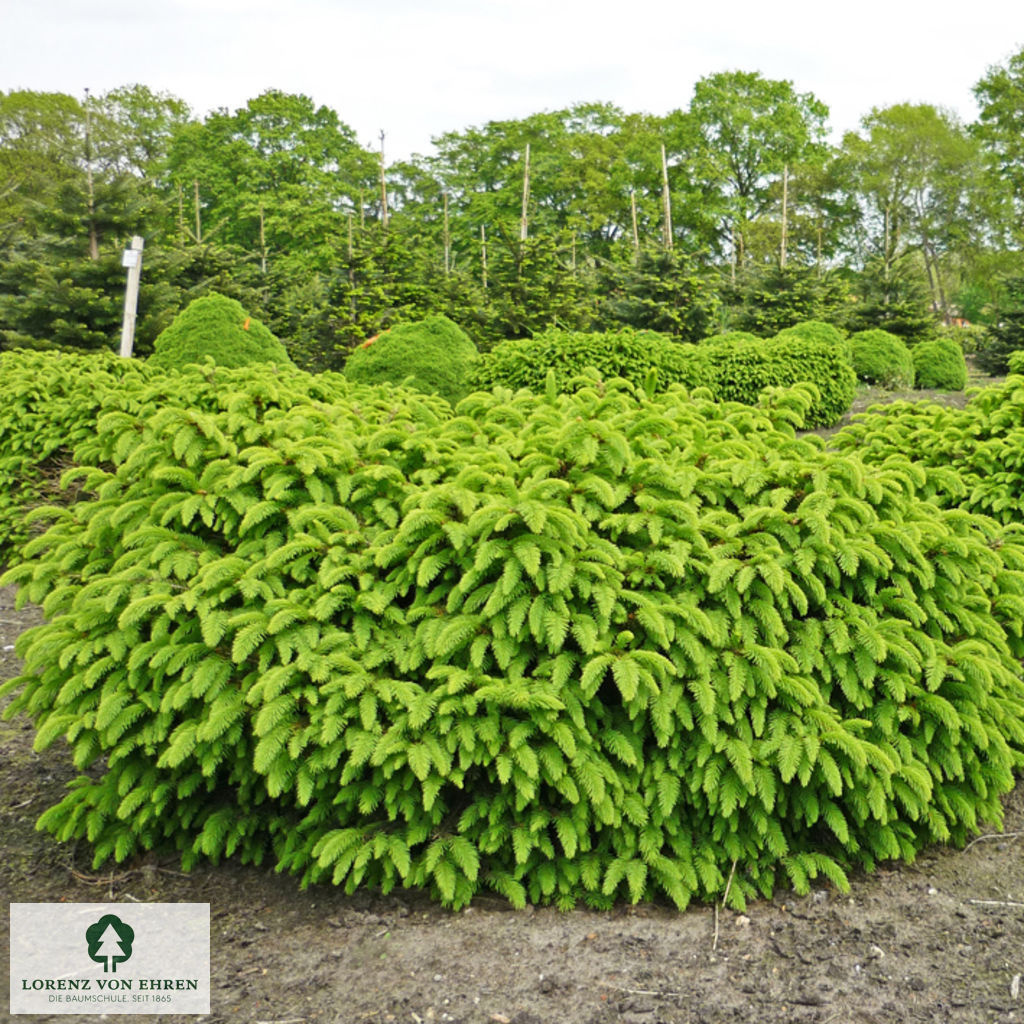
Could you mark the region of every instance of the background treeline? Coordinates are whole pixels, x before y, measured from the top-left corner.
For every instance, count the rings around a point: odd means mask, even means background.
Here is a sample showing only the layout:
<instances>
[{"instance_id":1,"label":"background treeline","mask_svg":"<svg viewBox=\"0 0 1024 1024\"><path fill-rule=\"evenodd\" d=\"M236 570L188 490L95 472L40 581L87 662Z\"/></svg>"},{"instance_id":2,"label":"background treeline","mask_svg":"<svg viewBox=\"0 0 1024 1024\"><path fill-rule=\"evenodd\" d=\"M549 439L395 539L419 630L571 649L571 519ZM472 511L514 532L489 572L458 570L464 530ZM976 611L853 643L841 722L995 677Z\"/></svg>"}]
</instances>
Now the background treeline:
<instances>
[{"instance_id":1,"label":"background treeline","mask_svg":"<svg viewBox=\"0 0 1024 1024\"><path fill-rule=\"evenodd\" d=\"M200 120L180 99L136 85L84 97L25 91L0 92L0 349L27 346L111 347L119 332L124 281L120 253L133 233L147 240L136 350L146 355L157 335L191 299L211 291L235 297L286 341L293 360L310 369L338 368L354 345L398 323L444 313L463 327L481 349L552 326L573 330L653 329L690 342L729 329L768 335L799 321L826 320L853 332L879 326L914 343L961 319L993 329L963 338L996 370L1018 342L999 337L1024 322L1024 218L1024 50L985 73L974 89L981 112L975 124L926 103L874 109L836 146L828 144L828 109L817 97L755 73L725 72L699 80L688 106L655 117L596 102L451 132L434 139L434 153L389 164L384 147L365 147L335 112L301 96L269 90L232 113L220 109Z\"/></svg>"}]
</instances>

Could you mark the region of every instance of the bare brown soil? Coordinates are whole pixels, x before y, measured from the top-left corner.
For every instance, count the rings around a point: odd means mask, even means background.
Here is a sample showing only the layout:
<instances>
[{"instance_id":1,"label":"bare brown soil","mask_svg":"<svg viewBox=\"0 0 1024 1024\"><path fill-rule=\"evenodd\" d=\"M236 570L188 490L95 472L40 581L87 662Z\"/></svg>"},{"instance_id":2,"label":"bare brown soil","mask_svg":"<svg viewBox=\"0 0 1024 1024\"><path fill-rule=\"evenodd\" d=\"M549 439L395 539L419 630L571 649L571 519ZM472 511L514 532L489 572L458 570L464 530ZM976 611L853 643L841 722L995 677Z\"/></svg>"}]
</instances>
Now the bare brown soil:
<instances>
[{"instance_id":1,"label":"bare brown soil","mask_svg":"<svg viewBox=\"0 0 1024 1024\"><path fill-rule=\"evenodd\" d=\"M59 799L74 770L63 748L34 753L32 724L20 718L0 724L0 917L12 902L188 901L210 903L213 996L211 1024L355 1024L361 1022L492 1024L793 1024L891 1024L895 1022L1024 1022L1024 782L1007 799L1003 832L986 832L964 850L934 848L912 865L893 865L854 881L849 895L821 887L804 898L788 893L751 905L745 915L703 906L681 913L647 904L608 912L512 911L499 899L481 898L460 914L440 910L419 893L346 896L325 886L301 891L293 878L231 863L182 875L175 860L151 858L96 875L86 846L64 846L33 828L40 813ZM20 631L40 620L36 609L13 610L13 589L0 590L0 680L20 670L11 647ZM8 924L0 919L0 962L8 963ZM25 1016L14 1021L75 1021L78 1017ZM859 407L890 396L860 393ZM7 988L0 995L0 1018L7 1019ZM195 1017L162 1016L163 1021L196 1021Z\"/></svg>"}]
</instances>

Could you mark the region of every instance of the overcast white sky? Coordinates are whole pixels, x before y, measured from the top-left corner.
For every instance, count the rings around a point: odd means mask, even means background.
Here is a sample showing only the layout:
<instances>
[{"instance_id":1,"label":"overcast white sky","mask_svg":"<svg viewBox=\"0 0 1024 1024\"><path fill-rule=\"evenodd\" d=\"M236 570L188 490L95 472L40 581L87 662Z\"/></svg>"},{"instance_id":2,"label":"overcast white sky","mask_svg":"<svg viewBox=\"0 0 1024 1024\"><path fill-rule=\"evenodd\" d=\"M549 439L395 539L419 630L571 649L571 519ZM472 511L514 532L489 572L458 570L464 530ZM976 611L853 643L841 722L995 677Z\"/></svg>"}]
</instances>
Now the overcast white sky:
<instances>
[{"instance_id":1,"label":"overcast white sky","mask_svg":"<svg viewBox=\"0 0 1024 1024\"><path fill-rule=\"evenodd\" d=\"M384 129L388 161L431 149L430 139L443 132L587 101L609 101L626 110L659 114L688 105L695 81L712 72L739 69L792 80L799 91L810 91L830 107L834 132L852 130L873 106L925 101L952 109L968 121L977 114L970 88L987 70L1024 46L1024 7L1004 0L930 0L866 0L834 4L822 0L416 0L0 0L0 90L23 88L75 94L139 82L185 99L200 116L217 107L236 108L269 87L306 95L334 109L370 145Z\"/></svg>"}]
</instances>

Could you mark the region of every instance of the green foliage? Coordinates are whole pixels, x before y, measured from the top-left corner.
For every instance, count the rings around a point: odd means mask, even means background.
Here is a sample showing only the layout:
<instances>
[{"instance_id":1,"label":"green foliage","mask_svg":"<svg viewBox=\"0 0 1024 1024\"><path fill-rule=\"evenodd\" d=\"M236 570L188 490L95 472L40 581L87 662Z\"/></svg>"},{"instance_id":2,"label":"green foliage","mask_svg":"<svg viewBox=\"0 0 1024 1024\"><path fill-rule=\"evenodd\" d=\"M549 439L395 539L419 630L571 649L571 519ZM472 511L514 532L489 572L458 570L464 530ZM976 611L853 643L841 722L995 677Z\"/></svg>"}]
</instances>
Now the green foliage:
<instances>
[{"instance_id":1,"label":"green foliage","mask_svg":"<svg viewBox=\"0 0 1024 1024\"><path fill-rule=\"evenodd\" d=\"M982 324L946 325L942 324L935 328L932 336L950 340L959 346L965 355L973 354L987 347L990 335L988 327Z\"/></svg>"},{"instance_id":2,"label":"green foliage","mask_svg":"<svg viewBox=\"0 0 1024 1024\"><path fill-rule=\"evenodd\" d=\"M708 345L727 344L750 343L760 343L762 339L752 333L745 331L730 331L702 339L700 344Z\"/></svg>"},{"instance_id":3,"label":"green foliage","mask_svg":"<svg viewBox=\"0 0 1024 1024\"><path fill-rule=\"evenodd\" d=\"M549 331L532 338L502 343L482 360L472 380L477 387L525 387L538 392L545 390L550 372L555 389L562 391L585 386L584 369L593 368L603 380L619 377L638 385L663 390L676 383L689 389L706 388L720 400L757 404L763 388L790 386L800 382L813 383L818 392L807 413L807 426L832 425L850 408L857 380L841 347L789 335L772 341L707 342L698 346L679 345L657 334L627 331L600 333Z\"/></svg>"},{"instance_id":4,"label":"green foliage","mask_svg":"<svg viewBox=\"0 0 1024 1024\"><path fill-rule=\"evenodd\" d=\"M817 394L806 414L805 427L832 426L850 409L856 389L856 378L848 358L846 341L836 346L831 340L823 342L797 333L781 332L776 338L754 344L744 341L716 346L701 346L700 352L706 353L714 368L715 378L711 390L722 400L754 404L765 387L788 387L800 382L813 383Z\"/></svg>"},{"instance_id":5,"label":"green foliage","mask_svg":"<svg viewBox=\"0 0 1024 1024\"><path fill-rule=\"evenodd\" d=\"M977 390L963 410L929 403L898 403L872 408L838 433L832 443L842 452L856 452L868 463L884 466L889 460L909 458L927 473L922 493L938 505L987 515L1005 523L1021 523L1024 506L1024 376L1010 376L1003 384ZM1017 361L1020 370L1024 372L1024 360Z\"/></svg>"},{"instance_id":6,"label":"green foliage","mask_svg":"<svg viewBox=\"0 0 1024 1024\"><path fill-rule=\"evenodd\" d=\"M1010 374L1024 374L1024 350L1020 350L1010 353L1008 359L1008 366Z\"/></svg>"},{"instance_id":7,"label":"green foliage","mask_svg":"<svg viewBox=\"0 0 1024 1024\"><path fill-rule=\"evenodd\" d=\"M13 562L32 528L27 516L37 505L59 501L66 493L59 484L61 473L71 465L71 454L77 444L94 434L98 412L107 390L125 385L132 379L144 380L150 375L143 364L104 352L85 354L19 350L0 353L0 538L0 565Z\"/></svg>"},{"instance_id":8,"label":"green foliage","mask_svg":"<svg viewBox=\"0 0 1024 1024\"><path fill-rule=\"evenodd\" d=\"M879 328L855 333L850 339L853 367L858 379L892 389L905 389L913 387L915 371L913 356L903 340Z\"/></svg>"},{"instance_id":9,"label":"green foliage","mask_svg":"<svg viewBox=\"0 0 1024 1024\"><path fill-rule=\"evenodd\" d=\"M516 389L524 387L539 392L545 389L549 372L553 374L554 386L560 391L573 390L578 384L577 378L588 368L594 368L603 379L621 378L642 386L653 370L658 372L657 385L662 390L670 383L680 383L687 387L711 386L713 379L707 360L695 357L694 351L657 333L627 329L606 332L578 332L550 329L529 338L506 341L496 347L481 360L472 375L472 386L479 388L501 386Z\"/></svg>"},{"instance_id":10,"label":"green foliage","mask_svg":"<svg viewBox=\"0 0 1024 1024\"><path fill-rule=\"evenodd\" d=\"M917 387L921 389L963 390L967 382L967 368L963 352L959 345L946 337L918 343L912 350Z\"/></svg>"},{"instance_id":11,"label":"green foliage","mask_svg":"<svg viewBox=\"0 0 1024 1024\"><path fill-rule=\"evenodd\" d=\"M993 321L989 328L987 342L977 350L976 362L979 368L990 374L1007 373L1010 353L1024 349L1024 277L1010 279L1005 285L1003 297L997 304Z\"/></svg>"},{"instance_id":12,"label":"green foliage","mask_svg":"<svg viewBox=\"0 0 1024 1024\"><path fill-rule=\"evenodd\" d=\"M420 391L439 394L453 404L467 393L469 378L479 357L476 347L466 333L446 316L431 316L418 322L399 325L364 343L351 352L343 371L350 380L368 384L406 382Z\"/></svg>"},{"instance_id":13,"label":"green foliage","mask_svg":"<svg viewBox=\"0 0 1024 1024\"><path fill-rule=\"evenodd\" d=\"M724 289L731 308L730 324L735 328L767 337L794 325L811 321L841 321L846 316L849 299L848 289L841 277L828 273L822 274L816 268L793 265L782 268L774 265L746 268L736 284Z\"/></svg>"},{"instance_id":14,"label":"green foliage","mask_svg":"<svg viewBox=\"0 0 1024 1024\"><path fill-rule=\"evenodd\" d=\"M238 367L261 362L290 363L285 348L262 322L249 316L237 300L213 293L192 301L156 339L150 365L162 368L182 368L187 365L200 363L209 357L219 366Z\"/></svg>"},{"instance_id":15,"label":"green foliage","mask_svg":"<svg viewBox=\"0 0 1024 1024\"><path fill-rule=\"evenodd\" d=\"M1020 678L1024 537L989 520L941 510L914 494L923 473L905 460L870 469L793 432L810 402L810 388L777 393L760 409L688 397L677 388L652 398L620 382L568 394L474 393L450 419L440 399L258 367L231 371L207 366L110 393L93 436L78 447L80 502L60 514L4 580L24 585L19 598L41 602L48 621L19 640L26 673L3 688L36 723L39 749L64 736L83 775L39 823L63 840L88 839L97 865L154 848L178 850L185 865L234 855L347 888L421 886L452 907L489 888L517 905L666 897L677 905L721 898L733 864L732 904L822 875L843 886L847 868L907 857L933 841L961 841L1000 814L999 800L1024 762L1024 690Z\"/></svg>"},{"instance_id":16,"label":"green foliage","mask_svg":"<svg viewBox=\"0 0 1024 1024\"><path fill-rule=\"evenodd\" d=\"M794 339L822 343L849 352L849 346L844 332L831 324L816 320L808 320L793 325L780 331L775 335L775 339Z\"/></svg>"}]
</instances>

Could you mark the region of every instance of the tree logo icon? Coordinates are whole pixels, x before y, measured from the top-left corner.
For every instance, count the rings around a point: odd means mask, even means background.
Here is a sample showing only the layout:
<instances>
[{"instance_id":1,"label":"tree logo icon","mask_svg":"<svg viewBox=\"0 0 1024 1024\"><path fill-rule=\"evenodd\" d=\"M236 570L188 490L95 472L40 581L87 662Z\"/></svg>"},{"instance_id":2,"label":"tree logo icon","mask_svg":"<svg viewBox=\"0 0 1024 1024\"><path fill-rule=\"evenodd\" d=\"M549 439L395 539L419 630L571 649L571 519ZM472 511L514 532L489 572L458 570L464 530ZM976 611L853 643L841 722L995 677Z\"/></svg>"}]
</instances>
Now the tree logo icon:
<instances>
[{"instance_id":1,"label":"tree logo icon","mask_svg":"<svg viewBox=\"0 0 1024 1024\"><path fill-rule=\"evenodd\" d=\"M115 915L106 914L86 930L89 957L93 960L104 965L104 972L116 973L117 965L126 961L132 956L132 944L135 934L132 928Z\"/></svg>"}]
</instances>

